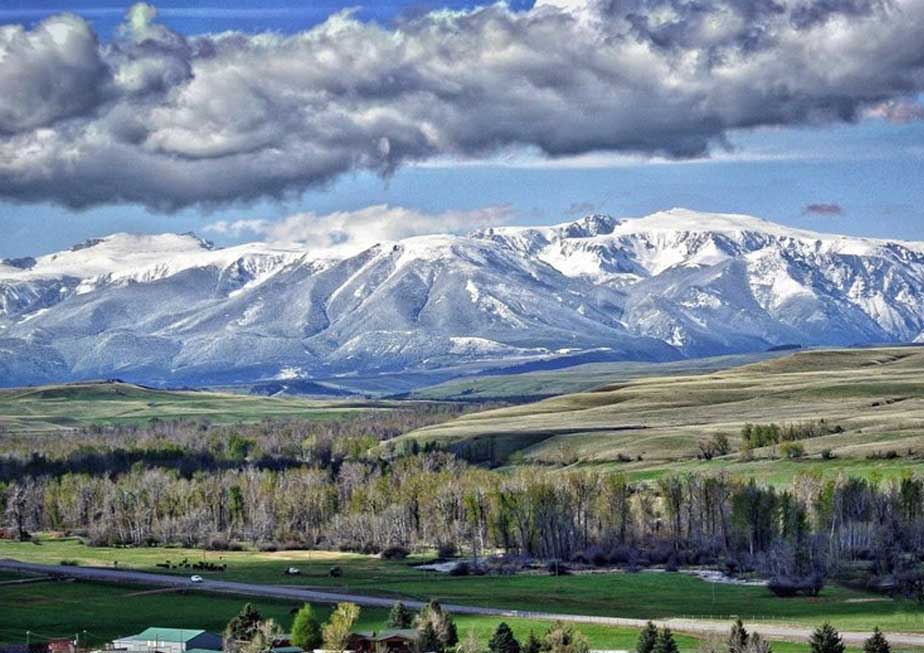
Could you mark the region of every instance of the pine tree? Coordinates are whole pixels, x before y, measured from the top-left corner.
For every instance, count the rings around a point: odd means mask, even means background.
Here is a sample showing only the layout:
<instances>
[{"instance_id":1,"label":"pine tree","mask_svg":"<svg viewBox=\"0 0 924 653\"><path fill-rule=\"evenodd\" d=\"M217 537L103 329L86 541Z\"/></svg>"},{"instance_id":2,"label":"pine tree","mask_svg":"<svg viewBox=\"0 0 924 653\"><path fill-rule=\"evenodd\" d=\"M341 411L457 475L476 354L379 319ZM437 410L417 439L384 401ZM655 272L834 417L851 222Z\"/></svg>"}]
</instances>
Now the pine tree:
<instances>
[{"instance_id":1,"label":"pine tree","mask_svg":"<svg viewBox=\"0 0 924 653\"><path fill-rule=\"evenodd\" d=\"M878 627L874 628L872 636L864 642L864 653L891 653L890 645Z\"/></svg>"},{"instance_id":2,"label":"pine tree","mask_svg":"<svg viewBox=\"0 0 924 653\"><path fill-rule=\"evenodd\" d=\"M501 622L496 629L489 642L489 650L493 653L520 653L520 644L515 638L513 632L506 623Z\"/></svg>"},{"instance_id":3,"label":"pine tree","mask_svg":"<svg viewBox=\"0 0 924 653\"><path fill-rule=\"evenodd\" d=\"M297 613L294 619L291 629L291 640L293 644L305 650L310 651L320 647L322 643L322 636L321 627L314 615L313 610L311 605L306 603Z\"/></svg>"},{"instance_id":4,"label":"pine tree","mask_svg":"<svg viewBox=\"0 0 924 653\"><path fill-rule=\"evenodd\" d=\"M679 649L669 628L665 627L660 630L655 647L654 653L679 653Z\"/></svg>"},{"instance_id":5,"label":"pine tree","mask_svg":"<svg viewBox=\"0 0 924 653\"><path fill-rule=\"evenodd\" d=\"M521 647L521 653L540 653L541 647L541 643L532 630L530 630L526 643Z\"/></svg>"},{"instance_id":6,"label":"pine tree","mask_svg":"<svg viewBox=\"0 0 924 653\"><path fill-rule=\"evenodd\" d=\"M749 635L742 621L739 618L732 626L728 641L728 649L729 653L745 653L748 645Z\"/></svg>"},{"instance_id":7,"label":"pine tree","mask_svg":"<svg viewBox=\"0 0 924 653\"><path fill-rule=\"evenodd\" d=\"M656 627L650 620L640 633L636 649L636 653L653 653L657 644L658 632Z\"/></svg>"},{"instance_id":8,"label":"pine tree","mask_svg":"<svg viewBox=\"0 0 924 653\"><path fill-rule=\"evenodd\" d=\"M392 628L404 629L412 627L413 622L413 616L409 609L402 602L398 601L393 605L389 614L388 625Z\"/></svg>"},{"instance_id":9,"label":"pine tree","mask_svg":"<svg viewBox=\"0 0 924 653\"><path fill-rule=\"evenodd\" d=\"M826 623L817 628L813 633L810 640L810 647L811 653L845 653L845 646L838 632L829 624Z\"/></svg>"}]
</instances>

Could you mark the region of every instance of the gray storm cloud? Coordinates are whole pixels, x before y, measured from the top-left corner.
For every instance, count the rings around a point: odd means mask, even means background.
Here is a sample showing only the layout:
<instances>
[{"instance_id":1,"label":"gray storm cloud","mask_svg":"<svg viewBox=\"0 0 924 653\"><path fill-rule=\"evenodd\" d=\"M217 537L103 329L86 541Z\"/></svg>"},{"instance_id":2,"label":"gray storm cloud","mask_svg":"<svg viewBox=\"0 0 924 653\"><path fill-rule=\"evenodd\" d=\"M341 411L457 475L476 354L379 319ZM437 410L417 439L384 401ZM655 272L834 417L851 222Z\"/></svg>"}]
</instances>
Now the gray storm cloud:
<instances>
[{"instance_id":1,"label":"gray storm cloud","mask_svg":"<svg viewBox=\"0 0 924 653\"><path fill-rule=\"evenodd\" d=\"M0 195L8 200L54 202L76 208L115 202L137 202L161 210L292 195L358 170L389 174L403 164L438 157L482 157L507 148L527 147L553 157L603 150L680 158L707 156L733 129L849 121L924 91L924 3L917 0L653 0L551 0L519 13L497 4L466 12L436 12L385 25L361 22L346 11L309 30L291 35L226 33L186 38L158 22L153 6L135 5L113 41L102 44L82 17L55 16L31 28L0 26Z\"/></svg>"}]
</instances>

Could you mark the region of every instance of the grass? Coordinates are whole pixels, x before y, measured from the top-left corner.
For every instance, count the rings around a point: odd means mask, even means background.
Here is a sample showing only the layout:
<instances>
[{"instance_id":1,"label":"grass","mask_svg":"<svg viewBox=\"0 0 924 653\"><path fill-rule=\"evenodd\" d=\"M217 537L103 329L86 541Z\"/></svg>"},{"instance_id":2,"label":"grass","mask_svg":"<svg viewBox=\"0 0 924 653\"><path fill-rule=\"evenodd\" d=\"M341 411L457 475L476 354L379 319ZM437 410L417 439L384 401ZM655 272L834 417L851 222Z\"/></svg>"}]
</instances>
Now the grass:
<instances>
[{"instance_id":1,"label":"grass","mask_svg":"<svg viewBox=\"0 0 924 653\"><path fill-rule=\"evenodd\" d=\"M761 353L718 356L659 363L626 361L622 362L590 363L562 369L514 374L475 376L452 380L414 391L409 395L416 399L465 401L482 400L499 400L529 398L541 398L570 393L582 392L610 384L649 377L677 375L704 374L784 355L778 351Z\"/></svg>"},{"instance_id":2,"label":"grass","mask_svg":"<svg viewBox=\"0 0 924 653\"><path fill-rule=\"evenodd\" d=\"M156 625L184 628L198 628L220 632L248 599L241 597L199 594L194 592L146 592L144 588L97 583L69 582L47 582L18 586L14 591L0 592L0 643L21 643L27 640L42 641L52 638L80 636L81 642L91 645L101 645L118 636L138 632L149 626ZM576 627L588 637L593 648L609 650L633 650L639 632L635 629L582 624ZM494 617L455 615L455 620L462 639L472 630L479 641L486 642L502 619ZM300 604L291 602L256 599L251 601L265 618L273 618L285 629L290 628L293 612ZM531 630L540 636L552 624L544 620L504 619L522 641ZM363 608L356 630L371 630L384 628L387 616L387 610ZM682 653L693 653L698 650L699 641L691 636L674 633ZM774 642L775 653L807 653L808 646L800 643ZM331 607L317 605L318 618L327 619Z\"/></svg>"},{"instance_id":3,"label":"grass","mask_svg":"<svg viewBox=\"0 0 924 653\"><path fill-rule=\"evenodd\" d=\"M333 552L204 552L186 549L142 548L93 548L72 540L45 540L42 545L0 541L0 557L56 564L62 559L77 560L86 565L113 566L164 572L153 565L164 560L198 560L203 557L224 562L229 566L224 574L202 573L207 576L258 583L289 584L333 588L383 596L426 599L435 598L447 602L505 608L592 615L644 618L693 617L729 619L736 615L743 618L812 626L828 621L843 630L865 630L877 625L889 631L924 632L924 612L913 602L888 598L829 585L818 598L777 599L766 588L710 584L685 574L651 573L616 573L561 576L533 575L470 577L454 577L416 570L413 565L422 561L420 557L406 561L385 561L375 557ZM303 571L300 577L285 577L282 572L292 564ZM335 564L344 571L342 578L329 578L328 569Z\"/></svg>"},{"instance_id":4,"label":"grass","mask_svg":"<svg viewBox=\"0 0 924 653\"><path fill-rule=\"evenodd\" d=\"M15 591L0 592L0 643L25 642L27 629L33 641L61 637L72 637L78 632L86 644L101 645L118 636L139 632L152 624L181 628L200 628L220 633L248 598L209 595L192 592L145 592L144 588L95 583L72 583L50 582L18 586ZM637 630L590 625L579 627L590 639L594 647L606 649L627 649L633 647L637 636ZM274 618L285 630L291 626L292 612L301 604L291 602L256 599L251 601L265 618ZM480 641L486 641L501 620L497 618L459 615L455 619L462 638L472 629ZM387 618L387 610L363 608L357 630L383 629ZM508 624L523 638L531 630L541 635L551 623L538 620L508 619ZM678 640L685 651L696 651L697 640L678 634ZM331 607L316 605L319 618L326 619Z\"/></svg>"},{"instance_id":5,"label":"grass","mask_svg":"<svg viewBox=\"0 0 924 653\"><path fill-rule=\"evenodd\" d=\"M470 414L449 422L417 430L400 437L393 447L408 439L450 447L513 464L532 463L615 465L639 477L652 477L673 469L717 468L745 475L753 473L779 483L804 470L833 475L845 471L859 475L895 476L919 468L924 450L924 350L915 347L849 350L808 351L727 370L694 375L652 377L618 382L589 392L559 396L536 403ZM822 418L845 429L843 433L803 441L807 454L807 461L781 461L773 449L756 450L757 463L740 462L735 454L710 464L696 461L699 442L719 431L730 433L734 443L743 423L794 423ZM878 452L895 450L901 458L889 461L869 460ZM830 450L836 458L822 461L823 450ZM621 457L633 462L618 463Z\"/></svg>"},{"instance_id":6,"label":"grass","mask_svg":"<svg viewBox=\"0 0 924 653\"><path fill-rule=\"evenodd\" d=\"M212 392L158 390L119 382L79 383L16 389L0 390L0 429L17 432L39 432L93 425L121 425L145 423L154 420L192 420L205 419L217 423L252 423L268 418L335 419L349 412L374 408L386 408L393 405L387 402L371 402L352 400L316 400L288 397L268 397Z\"/></svg>"}]
</instances>

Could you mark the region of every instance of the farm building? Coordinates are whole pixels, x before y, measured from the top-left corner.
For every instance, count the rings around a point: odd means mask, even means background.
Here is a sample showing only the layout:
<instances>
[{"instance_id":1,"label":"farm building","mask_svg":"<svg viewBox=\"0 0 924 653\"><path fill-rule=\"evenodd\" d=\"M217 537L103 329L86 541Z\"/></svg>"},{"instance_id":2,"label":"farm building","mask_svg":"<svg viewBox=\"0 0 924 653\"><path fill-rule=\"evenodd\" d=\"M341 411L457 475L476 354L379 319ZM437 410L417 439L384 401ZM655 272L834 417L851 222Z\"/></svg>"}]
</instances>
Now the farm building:
<instances>
[{"instance_id":1,"label":"farm building","mask_svg":"<svg viewBox=\"0 0 924 653\"><path fill-rule=\"evenodd\" d=\"M151 627L138 634L124 637L114 640L112 644L113 649L126 651L128 653L189 653L205 651L222 651L222 639L219 635L202 630Z\"/></svg>"},{"instance_id":2,"label":"farm building","mask_svg":"<svg viewBox=\"0 0 924 653\"><path fill-rule=\"evenodd\" d=\"M415 629L391 629L374 632L358 632L351 635L348 644L348 648L356 653L376 653L383 650L389 653L411 653L417 650L418 635Z\"/></svg>"}]
</instances>

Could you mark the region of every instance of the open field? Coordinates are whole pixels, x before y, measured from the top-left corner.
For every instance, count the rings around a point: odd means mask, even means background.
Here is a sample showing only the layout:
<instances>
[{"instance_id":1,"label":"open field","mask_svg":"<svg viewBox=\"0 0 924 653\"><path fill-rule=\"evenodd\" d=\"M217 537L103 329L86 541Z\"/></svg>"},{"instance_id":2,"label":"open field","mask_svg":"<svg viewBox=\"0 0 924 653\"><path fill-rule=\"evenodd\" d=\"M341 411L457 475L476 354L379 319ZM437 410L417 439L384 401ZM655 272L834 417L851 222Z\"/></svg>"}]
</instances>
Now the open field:
<instances>
[{"instance_id":1,"label":"open field","mask_svg":"<svg viewBox=\"0 0 924 653\"><path fill-rule=\"evenodd\" d=\"M202 628L219 632L248 599L192 593L147 593L138 588L100 583L49 582L16 587L16 592L0 592L0 643L25 642L25 629L33 631L32 639L37 642L49 637L81 635L81 640L92 644L102 644L114 637L140 631L150 625L167 625L183 628ZM633 649L637 636L635 629L582 625L580 629L597 649ZM492 617L457 615L455 618L461 638L473 630L479 641L487 641L500 619ZM291 602L256 599L251 601L265 617L273 618L287 630L291 625L292 611L300 606ZM383 629L387 616L387 610L363 608L357 630ZM505 619L519 637L525 638L531 629L539 635L551 624L541 620ZM773 649L779 653L802 653L808 649L802 644L779 642ZM684 653L693 653L699 644L694 638L677 633L676 638ZM315 607L320 618L326 618L331 607L319 605Z\"/></svg>"},{"instance_id":2,"label":"open field","mask_svg":"<svg viewBox=\"0 0 924 653\"><path fill-rule=\"evenodd\" d=\"M921 466L920 454L924 452L924 349L907 348L807 351L772 360L709 374L647 378L604 386L595 391L561 396L530 404L467 415L455 421L420 429L398 438L450 447L472 458L497 461L573 464L615 464L621 455L633 461L619 464L625 471L640 474L680 468L677 463L695 460L699 442L717 432L728 432L735 443L743 423L793 423L820 419L843 427L845 432L801 441L811 462L794 462L782 473L779 461L739 464L736 454L711 464L727 470L773 477L787 476L790 470L827 469L871 474L880 462L867 460L874 453L894 450L901 458L881 467L886 475ZM779 458L770 448L754 450L756 458ZM829 449L836 459L822 462L819 454Z\"/></svg>"},{"instance_id":3,"label":"open field","mask_svg":"<svg viewBox=\"0 0 924 653\"><path fill-rule=\"evenodd\" d=\"M227 564L227 571L220 573L201 572L204 577L224 580L323 588L369 595L427 600L433 598L449 603L574 614L639 618L695 617L729 620L734 615L750 620L812 626L829 621L844 630L866 630L878 625L887 630L906 632L924 632L924 610L911 601L897 600L831 585L817 598L777 599L764 587L712 584L682 573L599 573L562 576L538 575L456 577L413 569L413 565L426 559L420 556L404 561L385 561L373 556L327 552L207 552L169 548L98 548L86 546L74 540L43 540L43 544L0 542L0 558L55 564L65 559L87 565L125 569L166 572L155 566L158 562L206 559ZM290 564L301 568L302 576L288 578L282 573ZM342 567L343 577L331 578L327 573L333 564ZM185 569L167 573L194 573Z\"/></svg>"},{"instance_id":4,"label":"open field","mask_svg":"<svg viewBox=\"0 0 924 653\"><path fill-rule=\"evenodd\" d=\"M158 390L119 382L82 383L0 390L0 427L14 432L36 432L93 425L112 425L144 423L153 420L189 420L206 419L215 423L257 422L266 418L335 419L344 413L373 408L387 408L390 403L353 400L313 400L289 397L266 397L211 392Z\"/></svg>"},{"instance_id":5,"label":"open field","mask_svg":"<svg viewBox=\"0 0 924 653\"><path fill-rule=\"evenodd\" d=\"M786 355L785 351L709 357L659 363L626 361L621 362L590 363L557 370L530 372L515 374L473 376L449 381L414 391L409 396L416 399L465 401L474 401L540 399L563 394L583 392L603 386L642 378L681 375L704 374Z\"/></svg>"}]
</instances>

